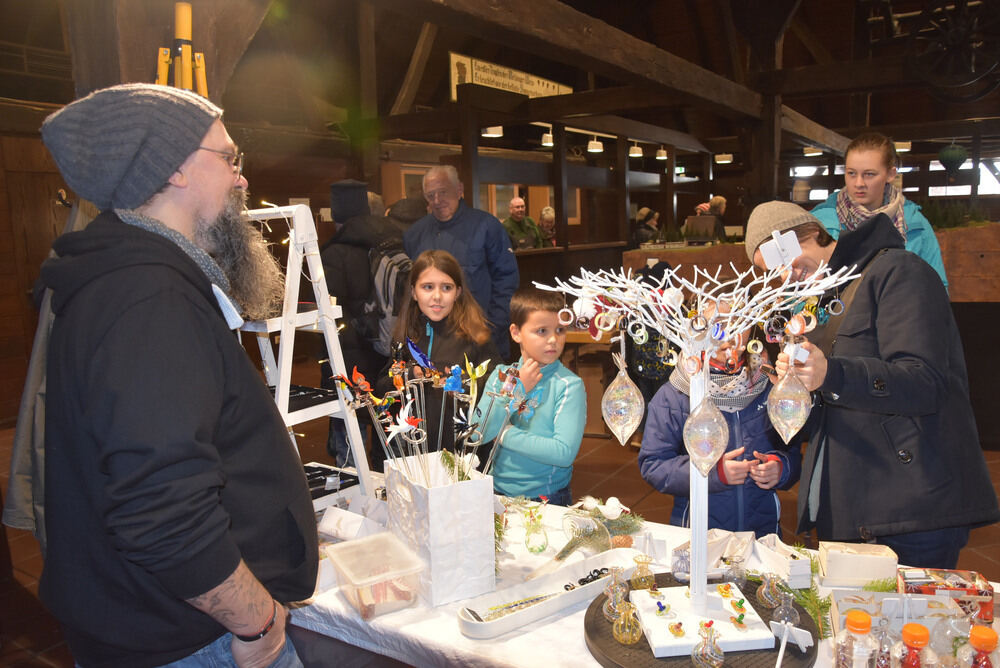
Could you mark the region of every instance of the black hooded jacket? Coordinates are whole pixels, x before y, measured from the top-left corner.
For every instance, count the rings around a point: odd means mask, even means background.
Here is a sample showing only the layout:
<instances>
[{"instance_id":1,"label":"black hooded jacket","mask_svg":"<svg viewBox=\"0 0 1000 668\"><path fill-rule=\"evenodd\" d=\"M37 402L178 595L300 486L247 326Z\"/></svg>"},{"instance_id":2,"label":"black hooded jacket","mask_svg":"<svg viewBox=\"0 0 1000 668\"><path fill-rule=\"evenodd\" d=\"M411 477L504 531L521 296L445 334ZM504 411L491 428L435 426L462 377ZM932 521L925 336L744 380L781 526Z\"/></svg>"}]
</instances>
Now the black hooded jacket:
<instances>
[{"instance_id":1,"label":"black hooded jacket","mask_svg":"<svg viewBox=\"0 0 1000 668\"><path fill-rule=\"evenodd\" d=\"M41 281L53 290L54 323L50 339L47 376L45 470L48 551L39 591L44 603L62 623L73 658L82 666L155 666L183 658L226 632L225 628L184 601L221 584L242 560L277 600L306 599L314 590L318 557L315 519L302 468L270 393L224 319L206 275L173 241L124 223L106 211L84 231L63 236L53 245L60 257L44 264Z\"/></svg>"},{"instance_id":2,"label":"black hooded jacket","mask_svg":"<svg viewBox=\"0 0 1000 668\"><path fill-rule=\"evenodd\" d=\"M903 241L886 215L880 215L853 231L842 233L829 263L832 271L853 265L866 272L846 313L831 319L827 327L839 327L831 349L825 351L829 367L821 388L822 405L814 408L815 427L804 457L798 503L800 531L810 525L807 504L819 446L825 440L821 496L816 524L819 537L825 540L867 540L873 537L989 523L1000 519L997 499L988 476L968 395L968 383L962 345L945 288L934 269L918 256L905 250Z\"/></svg>"}]
</instances>

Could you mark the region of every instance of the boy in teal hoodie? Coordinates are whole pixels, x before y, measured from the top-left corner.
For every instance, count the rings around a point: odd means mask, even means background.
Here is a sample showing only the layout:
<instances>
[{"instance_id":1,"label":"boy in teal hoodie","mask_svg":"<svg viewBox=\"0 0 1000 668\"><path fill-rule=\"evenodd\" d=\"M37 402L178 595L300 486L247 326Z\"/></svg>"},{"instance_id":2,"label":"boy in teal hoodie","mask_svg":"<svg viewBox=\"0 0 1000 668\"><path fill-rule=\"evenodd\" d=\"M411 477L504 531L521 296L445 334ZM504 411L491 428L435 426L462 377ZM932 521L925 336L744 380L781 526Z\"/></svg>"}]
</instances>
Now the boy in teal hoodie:
<instances>
[{"instance_id":1,"label":"boy in teal hoodie","mask_svg":"<svg viewBox=\"0 0 1000 668\"><path fill-rule=\"evenodd\" d=\"M559 362L566 340L565 326L559 323L559 311L566 306L562 294L530 287L517 290L511 300L511 338L520 345L521 356L516 368L524 398L511 402L509 422L504 426L506 401L497 397L492 411L487 411L491 400L487 394L479 400L474 419L481 422L490 413L488 422L483 429L484 442L495 439L493 446L496 451L492 472L495 492L509 496L523 496L536 500L545 495L551 503L564 506L572 503L570 484L573 463L579 450L586 421L586 397L583 381ZM500 394L504 384L501 372L506 377L512 368L497 366L489 378L484 391Z\"/></svg>"}]
</instances>

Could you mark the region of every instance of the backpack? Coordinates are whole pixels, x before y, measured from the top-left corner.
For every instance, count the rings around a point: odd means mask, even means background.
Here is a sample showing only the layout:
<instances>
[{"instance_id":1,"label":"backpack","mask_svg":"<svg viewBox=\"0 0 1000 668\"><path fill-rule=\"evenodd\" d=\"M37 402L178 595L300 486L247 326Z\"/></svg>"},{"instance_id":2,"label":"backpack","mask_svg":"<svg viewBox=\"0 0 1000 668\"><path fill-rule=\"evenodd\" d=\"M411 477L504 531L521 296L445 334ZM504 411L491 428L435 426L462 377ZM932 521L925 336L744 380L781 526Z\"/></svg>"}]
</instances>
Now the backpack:
<instances>
[{"instance_id":1,"label":"backpack","mask_svg":"<svg viewBox=\"0 0 1000 668\"><path fill-rule=\"evenodd\" d=\"M400 237L391 237L381 241L369 251L370 268L373 287L370 299L364 303L364 334L379 354L386 356L390 354L393 330L405 297L412 262L404 250Z\"/></svg>"}]
</instances>

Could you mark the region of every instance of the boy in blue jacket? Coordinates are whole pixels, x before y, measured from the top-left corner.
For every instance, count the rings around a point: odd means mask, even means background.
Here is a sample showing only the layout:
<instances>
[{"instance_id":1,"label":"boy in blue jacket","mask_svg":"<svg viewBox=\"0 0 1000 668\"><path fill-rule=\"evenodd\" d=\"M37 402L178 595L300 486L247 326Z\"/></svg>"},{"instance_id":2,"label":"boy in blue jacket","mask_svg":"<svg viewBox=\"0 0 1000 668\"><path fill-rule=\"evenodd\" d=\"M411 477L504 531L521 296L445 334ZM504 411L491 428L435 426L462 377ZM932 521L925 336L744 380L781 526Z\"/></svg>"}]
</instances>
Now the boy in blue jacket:
<instances>
[{"instance_id":1,"label":"boy in blue jacket","mask_svg":"<svg viewBox=\"0 0 1000 668\"><path fill-rule=\"evenodd\" d=\"M511 338L520 345L521 356L516 368L526 399L525 410L517 411L520 401L512 402L510 422L502 429L505 406L498 397L483 430L483 442L494 439L495 456L492 472L495 492L509 496L523 496L536 500L545 495L550 503L567 506L572 502L570 483L573 462L579 450L586 421L586 397L583 381L559 362L566 340L565 327L559 323L558 313L566 305L561 294L531 287L518 290L511 298ZM504 384L501 372L505 377L514 368L497 366L488 379L485 391L499 394ZM483 421L491 401L485 393L475 411L475 421Z\"/></svg>"},{"instance_id":2,"label":"boy in blue jacket","mask_svg":"<svg viewBox=\"0 0 1000 668\"><path fill-rule=\"evenodd\" d=\"M771 383L760 366L752 370L747 363L744 335L734 342L725 342L709 361L710 367L709 393L726 419L729 429L729 442L725 452L709 475L708 527L735 531L754 531L758 537L772 533L780 534L780 504L774 488L788 489L798 480L801 467L801 452L797 441L793 438L791 447L785 446L771 424L767 411L767 399ZM642 477L657 490L675 496L670 524L689 527L689 458L683 442L683 426L691 410L689 375L681 362L650 402L638 462Z\"/></svg>"}]
</instances>

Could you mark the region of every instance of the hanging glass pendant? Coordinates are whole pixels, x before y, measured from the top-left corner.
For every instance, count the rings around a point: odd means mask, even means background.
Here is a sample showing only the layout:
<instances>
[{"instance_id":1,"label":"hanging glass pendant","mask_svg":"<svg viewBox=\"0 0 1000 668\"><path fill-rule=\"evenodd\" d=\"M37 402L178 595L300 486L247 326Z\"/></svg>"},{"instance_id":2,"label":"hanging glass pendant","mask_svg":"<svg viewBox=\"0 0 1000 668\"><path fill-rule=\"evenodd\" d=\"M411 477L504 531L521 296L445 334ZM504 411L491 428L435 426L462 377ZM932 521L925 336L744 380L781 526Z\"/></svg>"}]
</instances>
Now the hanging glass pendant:
<instances>
[{"instance_id":1,"label":"hanging glass pendant","mask_svg":"<svg viewBox=\"0 0 1000 668\"><path fill-rule=\"evenodd\" d=\"M620 370L603 395L601 405L602 415L605 422L622 445L626 444L641 422L645 407L642 394L626 373L624 361L622 355L615 353L613 359Z\"/></svg>"},{"instance_id":2,"label":"hanging glass pendant","mask_svg":"<svg viewBox=\"0 0 1000 668\"><path fill-rule=\"evenodd\" d=\"M725 450L729 440L729 430L727 422L710 397L706 395L700 405L688 417L684 425L683 438L691 463L706 477Z\"/></svg>"},{"instance_id":3,"label":"hanging glass pendant","mask_svg":"<svg viewBox=\"0 0 1000 668\"><path fill-rule=\"evenodd\" d=\"M767 408L770 419L778 434L786 444L805 425L811 410L811 397L809 392L795 374L787 372L771 390L767 402Z\"/></svg>"}]
</instances>

